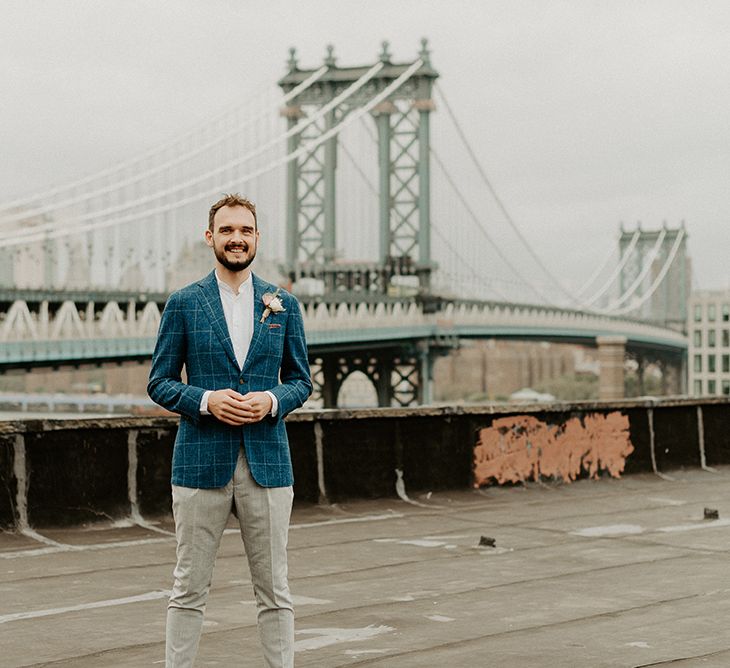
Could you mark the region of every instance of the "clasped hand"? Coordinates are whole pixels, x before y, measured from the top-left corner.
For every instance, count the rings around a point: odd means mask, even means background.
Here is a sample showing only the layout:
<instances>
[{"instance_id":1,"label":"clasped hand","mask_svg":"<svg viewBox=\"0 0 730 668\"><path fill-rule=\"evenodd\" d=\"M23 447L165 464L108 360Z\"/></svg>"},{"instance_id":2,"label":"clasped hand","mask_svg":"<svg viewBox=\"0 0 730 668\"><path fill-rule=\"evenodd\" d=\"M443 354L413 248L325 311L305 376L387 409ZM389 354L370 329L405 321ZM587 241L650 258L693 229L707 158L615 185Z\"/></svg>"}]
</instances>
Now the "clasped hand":
<instances>
[{"instance_id":1,"label":"clasped hand","mask_svg":"<svg viewBox=\"0 0 730 668\"><path fill-rule=\"evenodd\" d=\"M271 411L272 403L270 395L265 392L250 392L243 395L231 389L225 389L212 392L208 399L208 411L220 421L233 426L237 426L259 422Z\"/></svg>"}]
</instances>

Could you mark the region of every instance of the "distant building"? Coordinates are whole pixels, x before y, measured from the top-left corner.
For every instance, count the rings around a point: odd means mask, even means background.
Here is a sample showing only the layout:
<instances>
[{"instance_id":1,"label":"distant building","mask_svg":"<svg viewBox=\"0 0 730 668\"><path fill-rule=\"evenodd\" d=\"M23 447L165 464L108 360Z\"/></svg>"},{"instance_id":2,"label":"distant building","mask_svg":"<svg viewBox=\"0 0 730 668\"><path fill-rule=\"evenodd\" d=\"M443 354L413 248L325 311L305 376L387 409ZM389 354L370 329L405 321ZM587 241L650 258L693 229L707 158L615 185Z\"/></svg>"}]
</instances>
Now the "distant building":
<instances>
[{"instance_id":1,"label":"distant building","mask_svg":"<svg viewBox=\"0 0 730 668\"><path fill-rule=\"evenodd\" d=\"M448 355L437 359L434 365L434 398L436 402L471 401L507 401L513 393L524 388L541 388L550 382L559 379L574 379L576 375L597 377L598 365L594 352L573 345L544 342L516 341L490 339L485 341L471 340L462 340L460 347Z\"/></svg>"},{"instance_id":2,"label":"distant building","mask_svg":"<svg viewBox=\"0 0 730 668\"><path fill-rule=\"evenodd\" d=\"M689 354L688 362L689 366L688 376L690 392L695 396L730 395L730 290L699 291L692 294L689 301L688 316Z\"/></svg>"},{"instance_id":3,"label":"distant building","mask_svg":"<svg viewBox=\"0 0 730 668\"><path fill-rule=\"evenodd\" d=\"M41 240L0 249L0 287L9 287L22 289L63 288L80 288L87 287L89 283L89 273L86 247L81 237L67 237L60 240ZM35 216L1 226L0 237L11 238L43 229L55 220L46 216Z\"/></svg>"}]
</instances>

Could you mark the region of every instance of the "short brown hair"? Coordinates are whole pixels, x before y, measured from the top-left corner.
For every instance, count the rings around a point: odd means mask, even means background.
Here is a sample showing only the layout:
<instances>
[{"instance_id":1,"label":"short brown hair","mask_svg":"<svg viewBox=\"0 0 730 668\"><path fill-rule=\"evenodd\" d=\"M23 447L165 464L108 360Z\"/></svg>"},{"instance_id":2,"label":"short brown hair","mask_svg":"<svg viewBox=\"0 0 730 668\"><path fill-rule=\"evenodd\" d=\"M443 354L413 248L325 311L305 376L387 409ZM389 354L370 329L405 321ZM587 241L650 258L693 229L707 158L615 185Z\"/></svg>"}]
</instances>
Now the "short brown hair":
<instances>
[{"instance_id":1,"label":"short brown hair","mask_svg":"<svg viewBox=\"0 0 730 668\"><path fill-rule=\"evenodd\" d=\"M214 218L218 210L223 207L227 206L231 207L240 206L249 210L253 215L255 223L255 228L257 228L257 220L256 207L253 202L237 193L232 194L226 194L219 200L213 204L209 212L208 224L208 228L212 233L214 229Z\"/></svg>"}]
</instances>

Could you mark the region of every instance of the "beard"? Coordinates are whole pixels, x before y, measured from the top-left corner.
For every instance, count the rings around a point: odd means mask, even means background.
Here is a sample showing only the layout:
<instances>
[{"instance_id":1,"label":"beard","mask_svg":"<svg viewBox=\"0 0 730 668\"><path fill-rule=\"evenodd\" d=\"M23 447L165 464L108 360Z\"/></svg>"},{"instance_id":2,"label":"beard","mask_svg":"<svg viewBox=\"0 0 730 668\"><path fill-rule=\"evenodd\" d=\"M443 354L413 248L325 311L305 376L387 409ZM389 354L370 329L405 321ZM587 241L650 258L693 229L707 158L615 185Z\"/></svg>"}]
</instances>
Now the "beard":
<instances>
[{"instance_id":1,"label":"beard","mask_svg":"<svg viewBox=\"0 0 730 668\"><path fill-rule=\"evenodd\" d=\"M214 253L217 260L228 270L234 272L239 272L245 270L253 261L256 255L257 248L255 244L252 248L245 244L228 244L223 248L214 247ZM245 254L238 259L230 259L226 256L226 252L232 248L241 248Z\"/></svg>"}]
</instances>

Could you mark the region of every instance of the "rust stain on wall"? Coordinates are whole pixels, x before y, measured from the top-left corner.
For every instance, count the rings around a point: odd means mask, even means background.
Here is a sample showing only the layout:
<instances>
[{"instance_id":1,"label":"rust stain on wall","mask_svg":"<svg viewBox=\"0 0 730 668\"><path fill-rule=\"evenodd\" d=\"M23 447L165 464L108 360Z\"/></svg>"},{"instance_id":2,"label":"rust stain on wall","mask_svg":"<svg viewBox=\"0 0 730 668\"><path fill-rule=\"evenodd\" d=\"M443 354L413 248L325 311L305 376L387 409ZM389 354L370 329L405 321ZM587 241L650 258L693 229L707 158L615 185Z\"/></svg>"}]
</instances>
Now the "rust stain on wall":
<instances>
[{"instance_id":1,"label":"rust stain on wall","mask_svg":"<svg viewBox=\"0 0 730 668\"><path fill-rule=\"evenodd\" d=\"M597 478L600 471L606 470L614 477L619 477L624 470L626 458L634 449L629 437L629 419L616 410L606 415L593 414L572 418L561 425L548 424L530 415L504 417L494 421L491 427L480 430L474 453L474 486L478 487L493 481L500 483L536 480L540 477L551 477L572 483L584 469L591 478Z\"/></svg>"}]
</instances>

